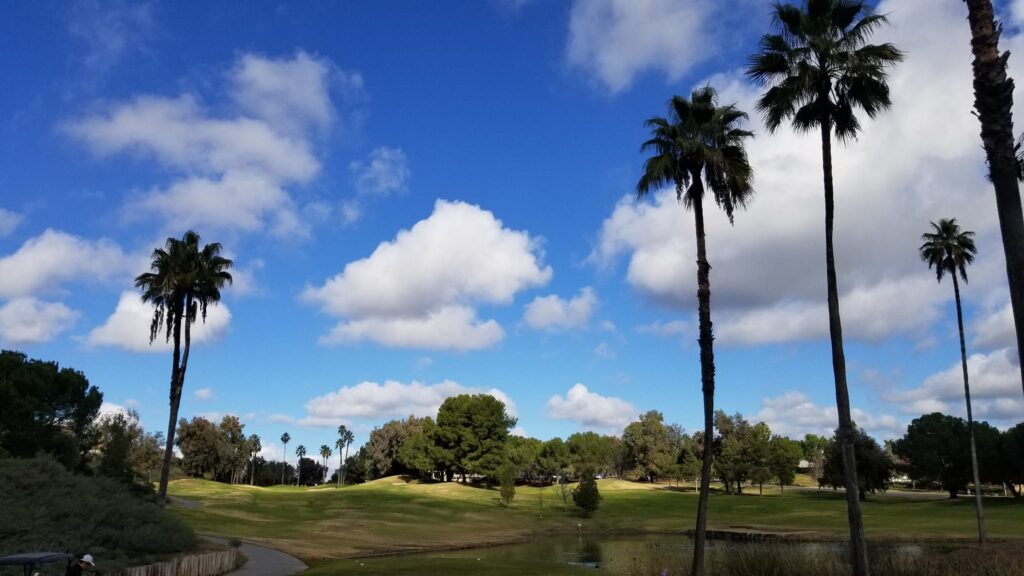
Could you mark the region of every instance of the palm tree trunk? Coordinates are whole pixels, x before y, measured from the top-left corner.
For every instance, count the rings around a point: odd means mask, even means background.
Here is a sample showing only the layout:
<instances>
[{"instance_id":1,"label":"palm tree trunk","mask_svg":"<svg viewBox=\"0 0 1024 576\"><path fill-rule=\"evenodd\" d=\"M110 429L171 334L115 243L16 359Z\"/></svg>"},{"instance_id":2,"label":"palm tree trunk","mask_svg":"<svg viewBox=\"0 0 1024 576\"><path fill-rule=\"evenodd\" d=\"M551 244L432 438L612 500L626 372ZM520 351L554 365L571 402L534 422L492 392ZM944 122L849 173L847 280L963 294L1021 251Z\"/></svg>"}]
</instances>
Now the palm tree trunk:
<instances>
[{"instance_id":1,"label":"palm tree trunk","mask_svg":"<svg viewBox=\"0 0 1024 576\"><path fill-rule=\"evenodd\" d=\"M691 197L695 220L697 254L698 314L701 375L704 409L704 444L701 481L694 539L694 552L692 570L692 576L703 576L705 551L707 515L712 456L714 397L714 375L713 336L710 309L710 266L707 260L702 201L702 186L698 175L694 182L699 192Z\"/></svg>"},{"instance_id":2,"label":"palm tree trunk","mask_svg":"<svg viewBox=\"0 0 1024 576\"><path fill-rule=\"evenodd\" d=\"M967 0L972 40L975 106L981 125L981 137L986 154L994 187L1007 272L1019 357L1024 359L1024 266L1024 221L1017 177L1018 170L1014 147L1012 115L1014 81L1006 73L1009 52L999 53L998 42L1001 30L994 20L991 0ZM1024 392L1024 362L1020 362L1022 388Z\"/></svg>"},{"instance_id":3,"label":"palm tree trunk","mask_svg":"<svg viewBox=\"0 0 1024 576\"><path fill-rule=\"evenodd\" d=\"M344 486L345 479L345 475L347 471L347 467L343 463L341 471L341 485ZM347 442L345 448L345 460L347 461L348 457L350 442Z\"/></svg>"},{"instance_id":4,"label":"palm tree trunk","mask_svg":"<svg viewBox=\"0 0 1024 576\"><path fill-rule=\"evenodd\" d=\"M338 446L339 452L339 467L337 471L337 486L340 487L342 480L342 471L344 464L344 458L341 446Z\"/></svg>"},{"instance_id":5,"label":"palm tree trunk","mask_svg":"<svg viewBox=\"0 0 1024 576\"><path fill-rule=\"evenodd\" d=\"M283 442L283 460L281 480L281 484L283 485L285 481L285 474L287 466L287 442Z\"/></svg>"},{"instance_id":6,"label":"palm tree trunk","mask_svg":"<svg viewBox=\"0 0 1024 576\"><path fill-rule=\"evenodd\" d=\"M833 366L839 422L839 438L843 457L844 481L847 502L852 575L865 576L869 574L862 516L860 508L860 496L854 449L855 433L852 422L846 373L833 243L834 203L831 148L831 122L824 118L821 124L825 202L826 263L829 322Z\"/></svg>"},{"instance_id":7,"label":"palm tree trunk","mask_svg":"<svg viewBox=\"0 0 1024 576\"><path fill-rule=\"evenodd\" d=\"M170 466L173 455L174 440L182 390L179 375L181 363L180 345L182 313L180 309L174 309L172 321L174 325L172 330L174 342L169 400L169 416L167 438L165 448L158 491L158 497L161 502L166 500Z\"/></svg>"},{"instance_id":8,"label":"palm tree trunk","mask_svg":"<svg viewBox=\"0 0 1024 576\"><path fill-rule=\"evenodd\" d=\"M967 411L969 436L975 493L975 502L978 527L979 543L982 547L986 544L986 533L982 500L980 492L981 483L977 458L969 383L966 352L959 287L955 269L951 273L953 279L959 334L963 376Z\"/></svg>"},{"instance_id":9,"label":"palm tree trunk","mask_svg":"<svg viewBox=\"0 0 1024 576\"><path fill-rule=\"evenodd\" d=\"M254 485L254 481L255 461L255 455L254 453L251 463L251 471L250 482L250 486Z\"/></svg>"}]
</instances>

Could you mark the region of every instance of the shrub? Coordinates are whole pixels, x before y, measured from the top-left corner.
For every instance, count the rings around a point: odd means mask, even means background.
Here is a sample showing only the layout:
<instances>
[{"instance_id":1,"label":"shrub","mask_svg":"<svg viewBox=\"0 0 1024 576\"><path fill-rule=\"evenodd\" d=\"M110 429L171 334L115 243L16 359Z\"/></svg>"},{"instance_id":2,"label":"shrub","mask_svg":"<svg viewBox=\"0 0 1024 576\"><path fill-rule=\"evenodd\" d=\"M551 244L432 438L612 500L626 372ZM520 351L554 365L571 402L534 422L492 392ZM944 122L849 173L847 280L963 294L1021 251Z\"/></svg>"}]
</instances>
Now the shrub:
<instances>
[{"instance_id":1,"label":"shrub","mask_svg":"<svg viewBox=\"0 0 1024 576\"><path fill-rule=\"evenodd\" d=\"M127 485L109 478L73 475L54 460L46 458L28 459L0 459L0 509L4 518L0 525L0 555L24 552L51 551L94 554L103 572L109 573L126 566L144 564L195 547L196 541L193 532L183 521L166 513L150 488Z\"/></svg>"},{"instance_id":2,"label":"shrub","mask_svg":"<svg viewBox=\"0 0 1024 576\"><path fill-rule=\"evenodd\" d=\"M584 517L589 517L592 513L598 509L601 498L596 481L593 475L590 471L586 471L581 476L581 481L572 491L572 496L574 504L583 510Z\"/></svg>"}]
</instances>

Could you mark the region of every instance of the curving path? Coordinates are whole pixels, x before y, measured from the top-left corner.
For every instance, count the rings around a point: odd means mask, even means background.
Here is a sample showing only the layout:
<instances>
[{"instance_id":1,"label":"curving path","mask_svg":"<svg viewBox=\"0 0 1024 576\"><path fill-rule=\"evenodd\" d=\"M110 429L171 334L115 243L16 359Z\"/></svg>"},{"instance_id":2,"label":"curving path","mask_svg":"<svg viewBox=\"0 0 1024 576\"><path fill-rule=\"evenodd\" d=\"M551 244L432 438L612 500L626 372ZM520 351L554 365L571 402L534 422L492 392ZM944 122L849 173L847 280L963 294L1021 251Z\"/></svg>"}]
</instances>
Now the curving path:
<instances>
[{"instance_id":1,"label":"curving path","mask_svg":"<svg viewBox=\"0 0 1024 576\"><path fill-rule=\"evenodd\" d=\"M308 569L306 565L296 558L275 550L243 542L239 549L247 557L247 562L240 568L225 576L289 576ZM211 536L202 536L208 540L221 544L228 545L228 539Z\"/></svg>"}]
</instances>

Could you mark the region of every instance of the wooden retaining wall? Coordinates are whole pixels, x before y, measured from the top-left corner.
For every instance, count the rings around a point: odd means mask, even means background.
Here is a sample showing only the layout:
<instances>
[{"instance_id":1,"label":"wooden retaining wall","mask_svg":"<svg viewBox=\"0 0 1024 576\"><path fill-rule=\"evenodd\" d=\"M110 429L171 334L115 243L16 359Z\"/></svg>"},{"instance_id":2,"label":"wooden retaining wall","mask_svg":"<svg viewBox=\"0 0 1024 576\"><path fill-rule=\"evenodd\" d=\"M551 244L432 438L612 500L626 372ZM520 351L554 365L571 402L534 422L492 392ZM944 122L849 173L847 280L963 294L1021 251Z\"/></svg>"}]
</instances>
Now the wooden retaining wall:
<instances>
[{"instance_id":1,"label":"wooden retaining wall","mask_svg":"<svg viewBox=\"0 0 1024 576\"><path fill-rule=\"evenodd\" d=\"M234 570L237 557L237 549L232 548L224 551L211 552L177 558L164 562L129 568L122 572L122 576L219 576Z\"/></svg>"}]
</instances>

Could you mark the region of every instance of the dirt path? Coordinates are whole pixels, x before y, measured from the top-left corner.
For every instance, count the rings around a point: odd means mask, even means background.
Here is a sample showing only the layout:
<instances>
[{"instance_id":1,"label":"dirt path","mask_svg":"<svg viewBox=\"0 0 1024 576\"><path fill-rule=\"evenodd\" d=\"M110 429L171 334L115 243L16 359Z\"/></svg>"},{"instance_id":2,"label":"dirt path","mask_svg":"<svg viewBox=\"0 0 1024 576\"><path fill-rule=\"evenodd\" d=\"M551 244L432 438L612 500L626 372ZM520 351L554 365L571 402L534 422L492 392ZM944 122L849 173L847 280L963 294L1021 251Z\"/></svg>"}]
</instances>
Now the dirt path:
<instances>
[{"instance_id":1,"label":"dirt path","mask_svg":"<svg viewBox=\"0 0 1024 576\"><path fill-rule=\"evenodd\" d=\"M240 568L225 576L288 576L306 570L307 566L296 558L272 549L243 542L239 549L247 557L247 562ZM228 539L210 536L203 536L208 540L224 545L228 544Z\"/></svg>"}]
</instances>

